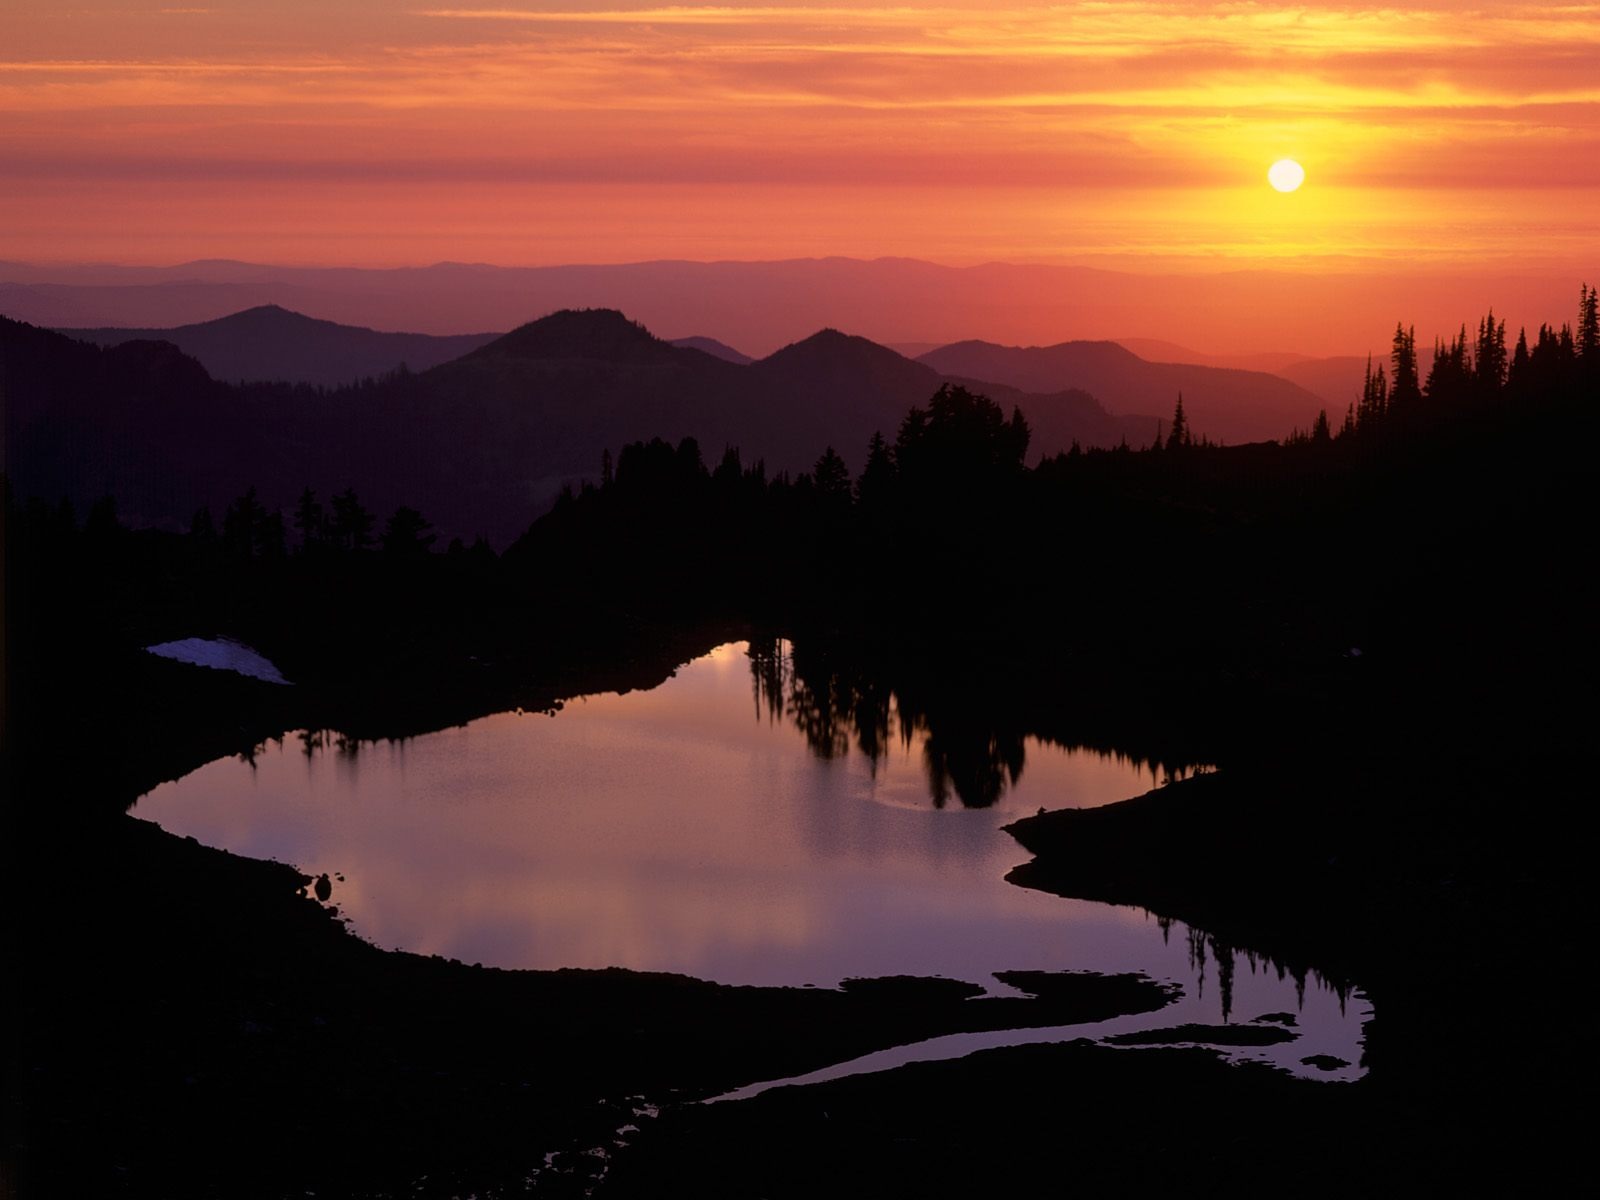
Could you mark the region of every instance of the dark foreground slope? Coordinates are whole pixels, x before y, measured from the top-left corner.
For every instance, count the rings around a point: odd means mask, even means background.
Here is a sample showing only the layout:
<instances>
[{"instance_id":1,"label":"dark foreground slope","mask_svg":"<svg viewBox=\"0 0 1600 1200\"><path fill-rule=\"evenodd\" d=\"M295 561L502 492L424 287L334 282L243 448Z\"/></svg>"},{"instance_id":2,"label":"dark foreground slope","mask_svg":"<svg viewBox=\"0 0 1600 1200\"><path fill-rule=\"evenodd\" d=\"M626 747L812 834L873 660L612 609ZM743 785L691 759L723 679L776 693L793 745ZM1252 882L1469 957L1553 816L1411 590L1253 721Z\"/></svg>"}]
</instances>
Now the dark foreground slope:
<instances>
[{"instance_id":1,"label":"dark foreground slope","mask_svg":"<svg viewBox=\"0 0 1600 1200\"><path fill-rule=\"evenodd\" d=\"M610 482L559 504L504 556L328 549L263 559L244 545L121 529L102 509L81 528L51 505L7 506L6 933L25 984L5 1076L8 1168L30 1194L495 1194L586 1189L602 1160L576 1153L535 1177L546 1151L594 1148L641 1109L881 1044L888 1030L961 1028L972 1008L948 983L796 995L609 973L527 976L378 952L345 935L289 868L245 862L169 838L119 814L140 787L299 724L378 734L423 729L512 703L536 705L589 686L647 686L686 653L761 622L865 654L948 710L973 776L1005 770L1005 734L1095 720L1192 740L1220 771L1119 808L1020 824L1016 833L1039 858L1017 882L1151 908L1235 944L1346 971L1374 1001L1363 1082L1332 1087L1229 1068L1199 1052L1073 1046L1011 1051L709 1107L675 1106L641 1130L600 1186L624 1194L1036 1194L1077 1176L1109 1191L1552 1190L1585 1149L1569 1089L1593 1044L1583 982L1585 745L1594 660L1590 479L1597 363L1566 358L1544 382L1527 374L1493 392L1458 380L1350 436L1295 445L1070 455L1030 468L1020 421L955 389L928 399L857 479L824 461L792 482L657 442L626 449ZM245 635L300 681L288 692L152 661L136 649L159 634ZM864 682L841 670L817 675L820 714L870 719Z\"/></svg>"}]
</instances>

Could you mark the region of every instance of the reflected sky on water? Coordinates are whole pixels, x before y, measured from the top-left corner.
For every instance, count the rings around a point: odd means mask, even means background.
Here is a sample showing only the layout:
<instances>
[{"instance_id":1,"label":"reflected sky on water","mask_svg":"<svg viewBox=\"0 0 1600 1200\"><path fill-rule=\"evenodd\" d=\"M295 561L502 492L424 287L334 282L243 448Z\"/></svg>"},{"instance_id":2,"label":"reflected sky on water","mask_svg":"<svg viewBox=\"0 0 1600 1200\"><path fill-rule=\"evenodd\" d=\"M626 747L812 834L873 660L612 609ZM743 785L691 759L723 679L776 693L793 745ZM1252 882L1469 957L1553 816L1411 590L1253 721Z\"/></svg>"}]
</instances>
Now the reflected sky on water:
<instances>
[{"instance_id":1,"label":"reflected sky on water","mask_svg":"<svg viewBox=\"0 0 1600 1200\"><path fill-rule=\"evenodd\" d=\"M1004 874L1029 856L999 826L1040 808L1101 805L1147 791L1168 769L1024 738L995 757L990 733L977 733L977 751L953 750L962 761L997 760L1002 786L985 808L933 801L938 768L917 720L902 720L890 695L888 731L871 761L853 742L825 758L786 699L775 704L759 678L772 667L737 642L693 661L657 689L574 699L555 715L504 713L410 740L350 745L313 733L266 745L249 760L218 760L142 798L134 813L200 842L335 875L332 898L357 932L379 945L503 967L622 967L680 972L729 983L832 985L849 976L908 974L957 976L1003 991L989 973L1007 969L1141 971L1183 983L1187 996L1158 1022L1222 1020L1245 1019L1273 1011L1299 1012L1303 1035L1295 1056L1325 1051L1355 1060L1358 1007L1315 979L1300 979L1131 909L1055 897L1006 884Z\"/></svg>"}]
</instances>

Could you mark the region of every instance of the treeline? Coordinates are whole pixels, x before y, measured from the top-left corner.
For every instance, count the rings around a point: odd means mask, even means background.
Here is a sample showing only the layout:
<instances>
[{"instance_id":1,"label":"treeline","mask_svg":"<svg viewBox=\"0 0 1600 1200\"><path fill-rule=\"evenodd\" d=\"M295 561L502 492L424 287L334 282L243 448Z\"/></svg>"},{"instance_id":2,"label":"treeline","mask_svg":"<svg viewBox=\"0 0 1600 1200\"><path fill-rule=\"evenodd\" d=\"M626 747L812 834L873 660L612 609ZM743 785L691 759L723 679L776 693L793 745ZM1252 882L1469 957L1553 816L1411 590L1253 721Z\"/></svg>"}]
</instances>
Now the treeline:
<instances>
[{"instance_id":1,"label":"treeline","mask_svg":"<svg viewBox=\"0 0 1600 1200\"><path fill-rule=\"evenodd\" d=\"M1436 340L1426 378L1420 378L1415 329L1397 323L1388 363L1368 361L1361 396L1348 407L1337 433L1332 430L1325 410L1308 433L1295 431L1288 440L1326 442L1334 437L1381 436L1413 432L1462 412L1503 403L1547 403L1600 385L1600 289L1581 286L1577 325L1564 324L1558 329L1542 323L1531 346L1525 327L1519 331L1515 346L1508 353L1506 324L1489 310L1471 334L1465 325L1449 340Z\"/></svg>"},{"instance_id":2,"label":"treeline","mask_svg":"<svg viewBox=\"0 0 1600 1200\"><path fill-rule=\"evenodd\" d=\"M269 509L249 490L216 517L201 509L186 537L119 531L114 506L102 501L83 525L49 505L8 503L8 525L26 541L74 540L88 560L92 546L122 544L105 570L135 574L169 611L210 612L206 624L262 629L261 638L332 653L366 640L448 638L462 653L483 654L527 621L634 612L672 620L735 616L787 630L803 625L879 630L886 639L949 640L1106 666L1125 663L1162 671L1288 671L1359 648L1447 646L1469 636L1473 607L1510 589L1510 572L1546 571L1571 557L1582 500L1572 492L1595 416L1600 359L1595 290L1584 286L1576 327L1546 328L1507 351L1504 324L1486 315L1476 332L1439 345L1424 373L1411 332L1397 328L1389 369L1376 368L1337 435L1325 421L1280 445L1210 446L1190 436L1181 403L1156 446L1069 450L1027 468L1028 422L967 388L948 384L860 448L859 471L834 447L801 474L773 473L729 446L709 460L696 440L635 442L602 459L598 481L569 490L500 557L484 543L440 545L423 513L403 505L381 522L349 488L325 500L307 488L289 514Z\"/></svg>"},{"instance_id":3,"label":"treeline","mask_svg":"<svg viewBox=\"0 0 1600 1200\"><path fill-rule=\"evenodd\" d=\"M353 488L332 496L326 506L309 486L302 492L291 515L292 539L286 529L282 510L263 507L253 486L226 508L219 528L208 506L196 511L189 532L198 550L237 561L281 559L290 553L313 556L350 555L376 549L389 556L408 557L430 553L438 539L431 524L417 509L403 505L396 508L379 531L375 515L363 505ZM449 543L448 553L461 555L468 547L457 537ZM477 554L493 553L481 537L470 549Z\"/></svg>"}]
</instances>

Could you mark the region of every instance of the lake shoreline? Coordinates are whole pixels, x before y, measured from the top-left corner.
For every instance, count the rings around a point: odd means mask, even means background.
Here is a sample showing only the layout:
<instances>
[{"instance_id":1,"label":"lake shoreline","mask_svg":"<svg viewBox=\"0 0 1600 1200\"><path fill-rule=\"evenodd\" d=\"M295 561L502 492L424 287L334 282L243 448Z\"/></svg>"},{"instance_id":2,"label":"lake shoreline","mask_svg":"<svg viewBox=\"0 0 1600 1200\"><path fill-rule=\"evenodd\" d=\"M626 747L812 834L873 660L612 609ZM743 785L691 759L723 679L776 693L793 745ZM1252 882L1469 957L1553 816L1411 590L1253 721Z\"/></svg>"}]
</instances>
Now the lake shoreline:
<instances>
[{"instance_id":1,"label":"lake shoreline","mask_svg":"<svg viewBox=\"0 0 1600 1200\"><path fill-rule=\"evenodd\" d=\"M641 1195L737 1128L740 1151L699 1165L709 1195L724 1164L784 1176L801 1161L860 1171L884 1145L880 1108L927 1121L907 1145L952 1134L936 1100L952 1103L975 1079L1045 1113L1061 1098L1037 1073L1063 1061L1094 1076L1108 1110L1144 1107L1151 1086L1226 1097L1222 1110L1239 1123L1227 1162L1265 1183L1293 1151L1349 1156L1329 1178L1429 1177L1385 1128L1393 1119L1465 1154L1471 1144L1428 1108L1443 1093L1409 1069L1390 1071L1392 1046L1413 1036L1435 1000L1362 953L1356 927L1314 949L1345 956L1364 987L1372 965L1384 1018L1376 1071L1357 1085L1324 1085L1225 1064L1210 1052L1038 1046L773 1093L712 1115L671 1107L671 1102L801 1070L970 1021L959 996L924 985L878 998L819 989L748 989L625 972L502 972L378 950L353 937L322 907L298 894L308 880L292 867L240 858L175 838L103 805L109 793L125 803L158 780L359 707L361 691L285 689L133 654L112 662L120 694L142 696L141 722L170 733L89 777L106 791L61 787L11 803L13 910L39 912L15 932L32 980L25 1018L39 1044L14 1049L21 1176L43 1194L69 1194L87 1180L126 1195L286 1188L314 1181L324 1194L368 1194L455 1162L472 1168L448 1187L503 1186L555 1151L555 1173L575 1189L602 1160L583 1152L642 1103L669 1110L638 1132L607 1186ZM1230 933L1237 913L1213 903L1195 872L1165 879L1133 845L1162 839L1112 805L1100 821L1133 840L1102 845L1100 879L1081 875L1088 856L1052 868L1065 841L1018 822L1042 866L1019 868L1022 883L1106 898ZM573 664L548 679L492 693L537 708L578 693L658 684L681 662L744 627L726 623L654 641L642 631L612 663ZM465 688L388 697L380 720L433 729L486 702ZM1258 788L1227 770L1153 793L1163 799L1205 793L1200 809L1225 813L1242 794L1245 824L1258 821ZM1147 1134L1101 1126L1085 1155L1125 1172ZM1016 1190L1054 1175L1056 1160L1043 1141L1000 1175ZM1161 1125L1169 1146L1214 1156L1215 1120ZM283 1176L242 1187L237 1169L270 1145L295 1147L276 1164ZM170 1126L211 1129L216 1149L197 1158L162 1139ZM844 1111L828 1142L801 1144L797 1130L816 1137L814 1105ZM1322 1121L1309 1151L1303 1133L1284 1140L1284 1122ZM1150 1185L1168 1177L1169 1159L1145 1164ZM953 1170L946 1182L972 1184L970 1170ZM375 1156L392 1156L381 1178L372 1173ZM1308 897L1323 885L1315 873L1302 880Z\"/></svg>"}]
</instances>

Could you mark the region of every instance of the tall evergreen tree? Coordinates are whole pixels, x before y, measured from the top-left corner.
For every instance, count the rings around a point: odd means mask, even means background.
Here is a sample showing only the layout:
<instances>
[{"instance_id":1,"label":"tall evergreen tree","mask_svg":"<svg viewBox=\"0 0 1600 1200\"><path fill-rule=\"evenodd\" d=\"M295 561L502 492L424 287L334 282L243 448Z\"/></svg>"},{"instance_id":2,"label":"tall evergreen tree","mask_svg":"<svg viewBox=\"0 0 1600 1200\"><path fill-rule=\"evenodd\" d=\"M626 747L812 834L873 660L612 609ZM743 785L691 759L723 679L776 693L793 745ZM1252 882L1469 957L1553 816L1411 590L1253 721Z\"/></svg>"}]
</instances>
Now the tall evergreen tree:
<instances>
[{"instance_id":1,"label":"tall evergreen tree","mask_svg":"<svg viewBox=\"0 0 1600 1200\"><path fill-rule=\"evenodd\" d=\"M1421 398L1420 379L1416 351L1414 326L1409 329L1397 323L1391 354L1392 382L1388 403L1395 408L1405 408Z\"/></svg>"},{"instance_id":2,"label":"tall evergreen tree","mask_svg":"<svg viewBox=\"0 0 1600 1200\"><path fill-rule=\"evenodd\" d=\"M1600 356L1600 288L1584 285L1581 289L1578 327L1575 342L1576 353L1592 365Z\"/></svg>"},{"instance_id":3,"label":"tall evergreen tree","mask_svg":"<svg viewBox=\"0 0 1600 1200\"><path fill-rule=\"evenodd\" d=\"M1463 324L1458 335L1448 343L1436 341L1433 361L1423 392L1432 404L1449 405L1459 402L1471 393L1474 377L1468 349L1468 338L1466 328Z\"/></svg>"},{"instance_id":4,"label":"tall evergreen tree","mask_svg":"<svg viewBox=\"0 0 1600 1200\"><path fill-rule=\"evenodd\" d=\"M1375 372L1370 354L1365 372L1361 401L1356 412L1357 427L1363 429L1375 428L1385 415L1389 405L1389 391L1383 363L1378 364Z\"/></svg>"},{"instance_id":5,"label":"tall evergreen tree","mask_svg":"<svg viewBox=\"0 0 1600 1200\"><path fill-rule=\"evenodd\" d=\"M1191 437L1184 410L1182 394L1180 390L1177 400L1171 429L1167 437L1166 448L1173 449L1191 444Z\"/></svg>"},{"instance_id":6,"label":"tall evergreen tree","mask_svg":"<svg viewBox=\"0 0 1600 1200\"><path fill-rule=\"evenodd\" d=\"M1519 330L1519 336L1508 368L1507 379L1508 390L1520 392L1528 386L1530 379L1531 358L1525 328Z\"/></svg>"},{"instance_id":7,"label":"tall evergreen tree","mask_svg":"<svg viewBox=\"0 0 1600 1200\"><path fill-rule=\"evenodd\" d=\"M869 443L866 462L861 475L856 483L856 494L858 501L865 505L880 503L893 489L896 471L891 449L880 431L875 431Z\"/></svg>"},{"instance_id":8,"label":"tall evergreen tree","mask_svg":"<svg viewBox=\"0 0 1600 1200\"><path fill-rule=\"evenodd\" d=\"M1480 323L1477 336L1475 360L1475 373L1481 396L1492 398L1499 393L1505 383L1508 363L1505 340L1505 322L1495 323L1492 308Z\"/></svg>"},{"instance_id":9,"label":"tall evergreen tree","mask_svg":"<svg viewBox=\"0 0 1600 1200\"><path fill-rule=\"evenodd\" d=\"M852 493L850 473L847 466L830 444L815 465L813 472L814 483L819 495L830 500L849 500Z\"/></svg>"},{"instance_id":10,"label":"tall evergreen tree","mask_svg":"<svg viewBox=\"0 0 1600 1200\"><path fill-rule=\"evenodd\" d=\"M1326 409L1320 410L1312 428L1311 441L1315 444L1326 444L1331 442L1332 437Z\"/></svg>"},{"instance_id":11,"label":"tall evergreen tree","mask_svg":"<svg viewBox=\"0 0 1600 1200\"><path fill-rule=\"evenodd\" d=\"M334 544L340 549L346 551L361 551L371 546L374 519L371 513L363 507L353 489L347 489L332 499L333 512L330 530Z\"/></svg>"}]
</instances>

